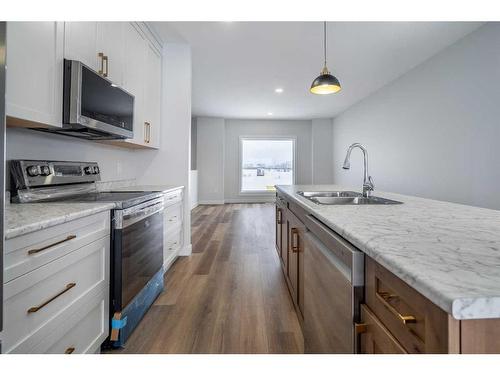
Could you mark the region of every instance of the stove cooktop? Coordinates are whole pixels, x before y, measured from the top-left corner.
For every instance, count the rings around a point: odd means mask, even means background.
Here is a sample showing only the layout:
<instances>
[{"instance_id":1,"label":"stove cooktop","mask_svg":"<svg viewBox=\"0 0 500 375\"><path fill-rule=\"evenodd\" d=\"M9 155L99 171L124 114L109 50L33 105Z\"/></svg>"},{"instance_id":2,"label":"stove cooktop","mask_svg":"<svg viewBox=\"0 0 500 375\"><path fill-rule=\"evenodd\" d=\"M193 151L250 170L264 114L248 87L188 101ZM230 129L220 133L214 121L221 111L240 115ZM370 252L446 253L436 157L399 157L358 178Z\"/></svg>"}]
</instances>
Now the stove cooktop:
<instances>
[{"instance_id":1,"label":"stove cooktop","mask_svg":"<svg viewBox=\"0 0 500 375\"><path fill-rule=\"evenodd\" d=\"M118 209L124 209L162 196L162 194L158 192L148 191L142 191L118 192L111 191L107 192L101 192L89 193L66 197L61 199L57 199L57 201L73 202L111 202L115 203Z\"/></svg>"}]
</instances>

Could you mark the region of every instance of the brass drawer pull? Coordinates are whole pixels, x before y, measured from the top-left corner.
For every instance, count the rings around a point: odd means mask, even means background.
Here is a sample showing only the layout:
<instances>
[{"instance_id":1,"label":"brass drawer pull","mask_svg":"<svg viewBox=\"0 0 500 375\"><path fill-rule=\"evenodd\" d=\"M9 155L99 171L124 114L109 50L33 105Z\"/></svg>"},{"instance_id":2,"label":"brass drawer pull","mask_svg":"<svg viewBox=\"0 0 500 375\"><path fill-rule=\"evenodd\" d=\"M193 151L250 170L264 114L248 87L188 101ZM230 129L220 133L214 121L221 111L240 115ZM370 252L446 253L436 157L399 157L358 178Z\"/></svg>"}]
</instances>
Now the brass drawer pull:
<instances>
[{"instance_id":1,"label":"brass drawer pull","mask_svg":"<svg viewBox=\"0 0 500 375\"><path fill-rule=\"evenodd\" d=\"M173 216L173 217L169 219L169 223L170 222L174 221L175 218L176 220L177 216Z\"/></svg>"},{"instance_id":2,"label":"brass drawer pull","mask_svg":"<svg viewBox=\"0 0 500 375\"><path fill-rule=\"evenodd\" d=\"M71 289L76 286L76 283L70 283L66 285L65 289L41 304L42 305L32 307L27 310L28 314L37 312L38 311L65 293Z\"/></svg>"},{"instance_id":3,"label":"brass drawer pull","mask_svg":"<svg viewBox=\"0 0 500 375\"><path fill-rule=\"evenodd\" d=\"M277 210L277 222L278 224L282 224L282 211L279 207Z\"/></svg>"},{"instance_id":4,"label":"brass drawer pull","mask_svg":"<svg viewBox=\"0 0 500 375\"><path fill-rule=\"evenodd\" d=\"M65 350L64 354L71 354L75 351L75 347L69 347Z\"/></svg>"},{"instance_id":5,"label":"brass drawer pull","mask_svg":"<svg viewBox=\"0 0 500 375\"><path fill-rule=\"evenodd\" d=\"M28 255L32 255L48 249L55 246L60 244L71 240L76 238L76 235L69 235L64 239L46 246L42 247L43 248L33 249L28 251Z\"/></svg>"},{"instance_id":6,"label":"brass drawer pull","mask_svg":"<svg viewBox=\"0 0 500 375\"><path fill-rule=\"evenodd\" d=\"M364 323L355 323L354 325L355 329L355 333L357 334L361 334L366 332L368 327L368 324Z\"/></svg>"},{"instance_id":7,"label":"brass drawer pull","mask_svg":"<svg viewBox=\"0 0 500 375\"><path fill-rule=\"evenodd\" d=\"M397 311L389 302L390 299L397 297L396 295L391 294L387 292L380 292L376 291L376 296L383 305L394 315L404 324L416 323L417 319L412 315L404 315Z\"/></svg>"},{"instance_id":8,"label":"brass drawer pull","mask_svg":"<svg viewBox=\"0 0 500 375\"><path fill-rule=\"evenodd\" d=\"M299 236L298 229L296 228L292 228L291 231L291 244L292 252L296 253L299 252Z\"/></svg>"}]
</instances>

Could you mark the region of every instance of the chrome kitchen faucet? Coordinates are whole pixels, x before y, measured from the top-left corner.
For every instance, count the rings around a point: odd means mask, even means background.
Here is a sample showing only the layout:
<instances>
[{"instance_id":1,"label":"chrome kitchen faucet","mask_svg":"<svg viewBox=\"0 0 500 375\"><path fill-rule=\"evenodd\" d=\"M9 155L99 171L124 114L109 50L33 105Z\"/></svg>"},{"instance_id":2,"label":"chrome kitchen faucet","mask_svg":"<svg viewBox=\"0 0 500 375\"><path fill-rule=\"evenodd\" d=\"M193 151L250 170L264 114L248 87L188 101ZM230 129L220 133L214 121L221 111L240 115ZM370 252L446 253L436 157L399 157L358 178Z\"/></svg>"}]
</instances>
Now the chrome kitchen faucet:
<instances>
[{"instance_id":1,"label":"chrome kitchen faucet","mask_svg":"<svg viewBox=\"0 0 500 375\"><path fill-rule=\"evenodd\" d=\"M368 155L367 151L365 147L359 143L354 143L349 146L345 159L343 166L343 169L350 170L350 158L351 152L354 148L358 148L362 150L364 158L364 170L363 191L363 197L367 197L371 196L371 192L373 191L375 186L373 180L371 176L369 176L368 169Z\"/></svg>"}]
</instances>

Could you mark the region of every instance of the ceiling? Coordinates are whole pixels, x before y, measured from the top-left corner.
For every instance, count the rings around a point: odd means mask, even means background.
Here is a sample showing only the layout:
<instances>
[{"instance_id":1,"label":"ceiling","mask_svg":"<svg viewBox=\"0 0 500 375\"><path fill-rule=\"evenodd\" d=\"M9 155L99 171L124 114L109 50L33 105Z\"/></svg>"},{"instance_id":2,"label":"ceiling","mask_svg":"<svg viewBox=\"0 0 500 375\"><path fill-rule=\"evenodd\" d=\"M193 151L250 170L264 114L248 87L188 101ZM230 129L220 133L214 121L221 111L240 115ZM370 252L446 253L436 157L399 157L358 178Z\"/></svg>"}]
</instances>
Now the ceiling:
<instances>
[{"instance_id":1,"label":"ceiling","mask_svg":"<svg viewBox=\"0 0 500 375\"><path fill-rule=\"evenodd\" d=\"M193 80L192 85L192 110L194 116L210 116L227 118L274 119L304 119L333 117L479 27L482 23L462 22L328 22L328 68L341 81L342 89L341 93L324 96L310 94L308 90L312 81L321 71L323 59L323 27L321 22L169 22L168 25L157 24L153 26L166 41L174 35L177 40L183 40L190 44L192 49ZM283 88L282 94L275 93L275 88Z\"/></svg>"}]
</instances>

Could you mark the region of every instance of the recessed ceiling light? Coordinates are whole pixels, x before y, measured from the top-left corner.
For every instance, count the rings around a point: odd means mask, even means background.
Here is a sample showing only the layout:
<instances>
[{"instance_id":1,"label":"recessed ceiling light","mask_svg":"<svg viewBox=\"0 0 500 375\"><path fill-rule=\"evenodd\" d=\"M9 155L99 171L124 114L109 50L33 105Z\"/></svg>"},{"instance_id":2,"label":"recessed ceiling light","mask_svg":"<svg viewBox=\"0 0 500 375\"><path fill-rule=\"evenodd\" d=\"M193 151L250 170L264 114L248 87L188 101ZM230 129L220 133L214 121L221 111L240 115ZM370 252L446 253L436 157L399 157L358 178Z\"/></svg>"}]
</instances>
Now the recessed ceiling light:
<instances>
[{"instance_id":1,"label":"recessed ceiling light","mask_svg":"<svg viewBox=\"0 0 500 375\"><path fill-rule=\"evenodd\" d=\"M283 93L284 89L283 91L283 88L276 88L275 91L277 93Z\"/></svg>"},{"instance_id":2,"label":"recessed ceiling light","mask_svg":"<svg viewBox=\"0 0 500 375\"><path fill-rule=\"evenodd\" d=\"M272 112L268 112L267 114L268 116L272 116L274 114Z\"/></svg>"}]
</instances>

